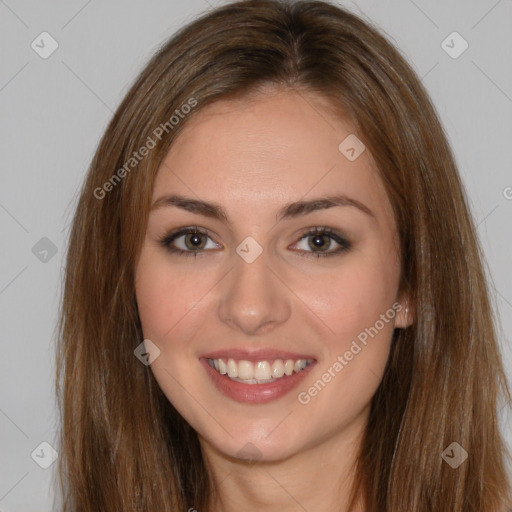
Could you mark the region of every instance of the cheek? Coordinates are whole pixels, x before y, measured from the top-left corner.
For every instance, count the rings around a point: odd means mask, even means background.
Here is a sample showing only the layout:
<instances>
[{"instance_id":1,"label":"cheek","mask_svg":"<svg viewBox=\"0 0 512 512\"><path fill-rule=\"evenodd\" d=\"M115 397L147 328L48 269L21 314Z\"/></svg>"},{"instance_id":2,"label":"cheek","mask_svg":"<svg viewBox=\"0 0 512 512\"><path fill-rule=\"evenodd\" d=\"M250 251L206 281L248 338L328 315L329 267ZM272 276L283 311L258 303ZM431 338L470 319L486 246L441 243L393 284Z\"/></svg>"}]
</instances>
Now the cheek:
<instances>
[{"instance_id":1,"label":"cheek","mask_svg":"<svg viewBox=\"0 0 512 512\"><path fill-rule=\"evenodd\" d=\"M143 250L138 265L136 275L136 295L139 314L145 337L163 342L167 338L171 337L186 316L192 313L207 289L207 281L194 269L194 273L177 273L165 258L148 250Z\"/></svg>"},{"instance_id":2,"label":"cheek","mask_svg":"<svg viewBox=\"0 0 512 512\"><path fill-rule=\"evenodd\" d=\"M142 327L146 338L158 340L162 338L164 333L172 326L172 313L174 309L173 304L179 304L179 302L172 299L177 299L175 291L176 287L175 283L171 284L165 274L160 273L158 266L151 266L144 263L144 258L141 258L140 269L137 273L136 284L136 293L138 309Z\"/></svg>"},{"instance_id":3,"label":"cheek","mask_svg":"<svg viewBox=\"0 0 512 512\"><path fill-rule=\"evenodd\" d=\"M383 251L364 258L359 254L337 272L333 272L327 279L323 278L316 281L316 286L311 282L304 291L304 296L309 297L309 307L322 321L326 328L323 330L324 356L321 370L330 368L337 360L338 356L346 356L347 365L336 375L345 375L338 381L358 381L361 375L368 377L369 370L380 377L386 364L393 332L397 306L395 302L400 272L399 265L392 253Z\"/></svg>"},{"instance_id":4,"label":"cheek","mask_svg":"<svg viewBox=\"0 0 512 512\"><path fill-rule=\"evenodd\" d=\"M142 250L137 269L135 286L139 315L145 340L149 339L159 347L160 354L151 365L151 370L160 387L169 400L189 422L199 421L200 416L188 394L182 391L186 389L194 396L200 396L201 392L193 387L195 381L193 371L198 371L193 362L192 353L194 346L190 342L200 321L198 316L202 313L198 310L201 298L211 286L206 281L206 276L201 277L199 272L177 272L170 264L168 259L147 247Z\"/></svg>"},{"instance_id":5,"label":"cheek","mask_svg":"<svg viewBox=\"0 0 512 512\"><path fill-rule=\"evenodd\" d=\"M355 259L341 271L333 274L324 288L325 293L314 292L314 286L309 290L315 310L329 330L323 337L324 348L323 357L318 369L300 389L299 402L307 408L312 406L322 417L331 418L333 424L344 423L369 404L381 381L388 358L398 306L395 302L400 270L397 260L383 252L367 259L361 258Z\"/></svg>"},{"instance_id":6,"label":"cheek","mask_svg":"<svg viewBox=\"0 0 512 512\"><path fill-rule=\"evenodd\" d=\"M307 306L324 324L327 337L341 343L356 336L365 329L373 325L395 302L399 278L399 265L390 258L377 254L372 258L365 258L357 256L335 272L309 280L299 285L301 289L301 296L307 300Z\"/></svg>"}]
</instances>

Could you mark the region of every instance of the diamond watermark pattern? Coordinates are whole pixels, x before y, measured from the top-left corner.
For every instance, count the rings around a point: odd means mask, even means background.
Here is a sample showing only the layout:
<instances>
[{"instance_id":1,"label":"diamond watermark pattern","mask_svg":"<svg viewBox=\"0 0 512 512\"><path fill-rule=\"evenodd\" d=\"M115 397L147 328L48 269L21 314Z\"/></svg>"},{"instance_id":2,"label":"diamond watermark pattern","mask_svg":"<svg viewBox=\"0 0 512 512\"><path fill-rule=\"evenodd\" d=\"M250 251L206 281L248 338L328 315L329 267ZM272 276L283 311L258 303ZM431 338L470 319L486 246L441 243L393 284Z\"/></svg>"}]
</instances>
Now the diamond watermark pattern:
<instances>
[{"instance_id":1,"label":"diamond watermark pattern","mask_svg":"<svg viewBox=\"0 0 512 512\"><path fill-rule=\"evenodd\" d=\"M157 345L150 340L146 338L143 342L138 345L134 351L134 355L146 366L151 365L160 355L160 350Z\"/></svg>"},{"instance_id":2,"label":"diamond watermark pattern","mask_svg":"<svg viewBox=\"0 0 512 512\"><path fill-rule=\"evenodd\" d=\"M354 161L363 153L366 148L362 141L354 134L350 134L339 144L338 148L341 153L350 161Z\"/></svg>"},{"instance_id":3,"label":"diamond watermark pattern","mask_svg":"<svg viewBox=\"0 0 512 512\"><path fill-rule=\"evenodd\" d=\"M49 468L55 461L58 457L58 453L48 442L44 441L35 448L31 454L32 459L43 469Z\"/></svg>"},{"instance_id":4,"label":"diamond watermark pattern","mask_svg":"<svg viewBox=\"0 0 512 512\"><path fill-rule=\"evenodd\" d=\"M248 236L240 243L236 249L236 251L247 263L251 263L255 261L263 251L263 249L259 243L255 239L250 236Z\"/></svg>"},{"instance_id":5,"label":"diamond watermark pattern","mask_svg":"<svg viewBox=\"0 0 512 512\"><path fill-rule=\"evenodd\" d=\"M32 41L31 46L34 51L43 59L49 58L57 49L59 45L57 41L47 32L43 31Z\"/></svg>"},{"instance_id":6,"label":"diamond watermark pattern","mask_svg":"<svg viewBox=\"0 0 512 512\"><path fill-rule=\"evenodd\" d=\"M441 43L441 47L452 59L456 59L462 55L466 51L469 46L468 42L461 36L458 32L454 31L447 36Z\"/></svg>"},{"instance_id":7,"label":"diamond watermark pattern","mask_svg":"<svg viewBox=\"0 0 512 512\"><path fill-rule=\"evenodd\" d=\"M42 263L46 263L55 256L57 252L57 248L53 242L46 237L42 237L32 248L32 252Z\"/></svg>"},{"instance_id":8,"label":"diamond watermark pattern","mask_svg":"<svg viewBox=\"0 0 512 512\"><path fill-rule=\"evenodd\" d=\"M454 469L458 468L467 458L468 454L464 448L457 442L453 442L442 452L441 456L445 462L449 464Z\"/></svg>"},{"instance_id":9,"label":"diamond watermark pattern","mask_svg":"<svg viewBox=\"0 0 512 512\"><path fill-rule=\"evenodd\" d=\"M254 465L257 461L261 459L262 455L261 451L252 443L248 442L237 452L236 457L243 460L250 465Z\"/></svg>"}]
</instances>

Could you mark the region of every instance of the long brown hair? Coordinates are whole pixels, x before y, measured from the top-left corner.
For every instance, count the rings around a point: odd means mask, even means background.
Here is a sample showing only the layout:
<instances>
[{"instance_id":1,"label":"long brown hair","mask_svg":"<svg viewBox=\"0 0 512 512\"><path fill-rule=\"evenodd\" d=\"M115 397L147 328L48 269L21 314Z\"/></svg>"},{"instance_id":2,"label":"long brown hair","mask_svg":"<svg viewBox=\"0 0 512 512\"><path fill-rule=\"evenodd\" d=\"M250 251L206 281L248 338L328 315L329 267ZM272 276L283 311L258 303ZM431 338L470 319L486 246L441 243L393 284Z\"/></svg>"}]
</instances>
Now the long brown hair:
<instances>
[{"instance_id":1,"label":"long brown hair","mask_svg":"<svg viewBox=\"0 0 512 512\"><path fill-rule=\"evenodd\" d=\"M352 497L363 496L367 511L420 512L502 512L511 499L506 470L507 451L499 430L497 410L511 399L499 351L481 251L455 161L436 113L421 82L397 50L372 25L339 6L320 1L251 0L227 4L208 12L178 31L150 60L116 111L96 151L80 194L70 236L59 325L56 389L61 417L59 479L65 512L207 510L214 492L196 434L168 401L148 368L133 355L143 338L135 297L134 272L144 237L155 176L174 139L194 114L217 99L241 98L276 87L319 93L331 101L333 111L348 114L375 162L392 204L398 228L402 258L401 290L408 292L416 315L412 327L395 330L384 378L372 401L370 417L361 448ZM468 453L468 459L455 470L442 457L443 451L455 441Z\"/></svg>"}]
</instances>

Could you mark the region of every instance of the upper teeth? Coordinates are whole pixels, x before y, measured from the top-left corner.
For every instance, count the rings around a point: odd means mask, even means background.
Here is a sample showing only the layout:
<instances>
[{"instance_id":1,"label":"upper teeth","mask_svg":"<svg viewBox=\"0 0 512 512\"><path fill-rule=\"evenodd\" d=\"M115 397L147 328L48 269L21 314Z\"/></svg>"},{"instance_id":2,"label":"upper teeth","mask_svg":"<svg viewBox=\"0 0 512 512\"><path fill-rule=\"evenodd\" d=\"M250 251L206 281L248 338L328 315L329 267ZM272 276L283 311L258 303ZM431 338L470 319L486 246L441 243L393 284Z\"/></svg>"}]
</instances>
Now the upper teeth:
<instances>
[{"instance_id":1,"label":"upper teeth","mask_svg":"<svg viewBox=\"0 0 512 512\"><path fill-rule=\"evenodd\" d=\"M300 359L296 360L289 359L287 360L277 359L273 361L261 361L253 362L245 360L235 360L230 358L226 360L220 359L209 359L208 362L213 367L221 374L225 375L234 380L243 382L252 381L256 383L270 382L285 375L291 375L294 371L297 373L301 371L313 361Z\"/></svg>"}]
</instances>

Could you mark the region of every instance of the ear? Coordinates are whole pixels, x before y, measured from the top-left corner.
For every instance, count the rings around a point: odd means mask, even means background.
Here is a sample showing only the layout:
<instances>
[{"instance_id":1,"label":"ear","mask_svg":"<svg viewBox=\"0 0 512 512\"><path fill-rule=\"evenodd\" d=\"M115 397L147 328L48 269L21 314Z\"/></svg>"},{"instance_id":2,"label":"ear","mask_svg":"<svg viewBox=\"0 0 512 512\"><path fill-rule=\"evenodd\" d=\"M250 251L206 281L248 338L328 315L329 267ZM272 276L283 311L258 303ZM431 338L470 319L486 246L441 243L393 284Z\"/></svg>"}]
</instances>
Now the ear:
<instances>
[{"instance_id":1,"label":"ear","mask_svg":"<svg viewBox=\"0 0 512 512\"><path fill-rule=\"evenodd\" d=\"M395 328L399 328L404 329L412 325L414 320L414 308L411 302L408 294L403 294L401 298L396 302L396 306L394 305L396 312L395 324Z\"/></svg>"}]
</instances>

